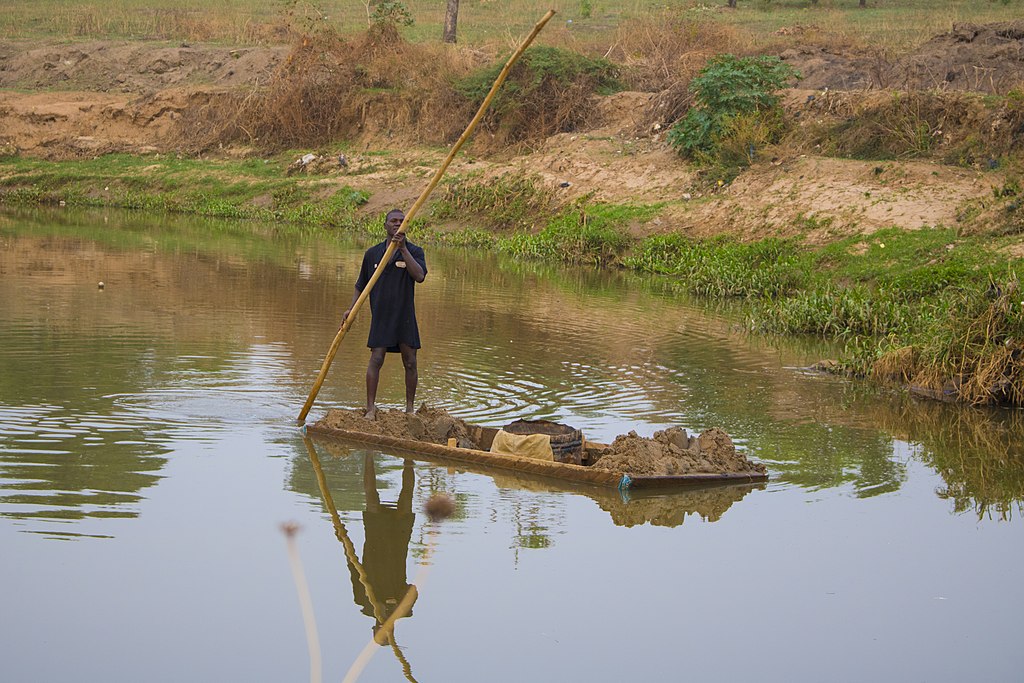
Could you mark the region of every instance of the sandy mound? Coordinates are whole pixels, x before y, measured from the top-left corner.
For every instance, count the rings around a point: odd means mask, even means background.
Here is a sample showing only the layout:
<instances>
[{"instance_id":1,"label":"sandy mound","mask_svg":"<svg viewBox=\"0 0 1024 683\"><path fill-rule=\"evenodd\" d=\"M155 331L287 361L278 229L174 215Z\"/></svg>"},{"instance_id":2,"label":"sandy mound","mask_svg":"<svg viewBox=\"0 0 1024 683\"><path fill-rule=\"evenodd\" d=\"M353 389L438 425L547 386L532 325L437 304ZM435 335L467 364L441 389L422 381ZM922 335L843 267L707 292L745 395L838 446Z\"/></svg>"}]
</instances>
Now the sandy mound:
<instances>
[{"instance_id":1,"label":"sandy mound","mask_svg":"<svg viewBox=\"0 0 1024 683\"><path fill-rule=\"evenodd\" d=\"M363 410L339 409L332 409L314 425L321 427L374 434L439 444L446 444L449 438L455 438L459 447L475 449L479 447L470 435L468 425L463 421L452 416L443 409L427 407L424 403L415 413L411 414L395 409L387 410L378 410L374 419L365 419Z\"/></svg>"},{"instance_id":2,"label":"sandy mound","mask_svg":"<svg viewBox=\"0 0 1024 683\"><path fill-rule=\"evenodd\" d=\"M266 82L288 53L288 47L232 47L181 44L173 47L146 42L93 41L68 45L49 45L5 44L0 47L0 87L8 88L80 90L139 94L183 85L214 85L227 88Z\"/></svg>"},{"instance_id":3,"label":"sandy mound","mask_svg":"<svg viewBox=\"0 0 1024 683\"><path fill-rule=\"evenodd\" d=\"M617 437L601 457L592 467L600 469L637 475L674 475L698 473L763 473L767 470L763 464L750 462L743 454L737 452L728 434L717 428L706 430L698 437L688 436L685 428L673 427L666 430L655 432L653 438L640 437L633 431Z\"/></svg>"},{"instance_id":4,"label":"sandy mound","mask_svg":"<svg viewBox=\"0 0 1024 683\"><path fill-rule=\"evenodd\" d=\"M854 90L880 88L920 91L937 89L991 93L1004 93L1024 83L1024 20L980 25L956 22L949 32L936 36L913 51L892 60L877 52L807 45L786 50L779 56L803 76L797 87L808 89Z\"/></svg>"}]
</instances>

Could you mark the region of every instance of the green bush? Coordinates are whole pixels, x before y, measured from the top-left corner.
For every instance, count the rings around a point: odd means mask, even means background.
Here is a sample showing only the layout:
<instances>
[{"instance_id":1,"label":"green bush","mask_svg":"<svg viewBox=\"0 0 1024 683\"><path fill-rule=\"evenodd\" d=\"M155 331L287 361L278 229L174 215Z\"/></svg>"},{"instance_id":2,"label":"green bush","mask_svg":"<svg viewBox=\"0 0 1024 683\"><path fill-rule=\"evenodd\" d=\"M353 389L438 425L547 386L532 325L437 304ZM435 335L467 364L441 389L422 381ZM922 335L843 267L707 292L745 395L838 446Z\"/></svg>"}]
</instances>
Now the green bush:
<instances>
[{"instance_id":1,"label":"green bush","mask_svg":"<svg viewBox=\"0 0 1024 683\"><path fill-rule=\"evenodd\" d=\"M511 70L507 80L491 104L492 111L500 112L516 106L517 99L528 99L547 82L565 87L585 81L598 91L613 91L619 87L616 66L606 59L588 57L579 53L555 47L539 46L527 49ZM460 94L478 104L483 101L504 65L502 61L456 82L454 87Z\"/></svg>"},{"instance_id":2,"label":"green bush","mask_svg":"<svg viewBox=\"0 0 1024 683\"><path fill-rule=\"evenodd\" d=\"M390 0L385 0L377 2L370 18L373 23L379 25L404 26L410 26L414 24L414 19L409 9L404 3Z\"/></svg>"},{"instance_id":3,"label":"green bush","mask_svg":"<svg viewBox=\"0 0 1024 683\"><path fill-rule=\"evenodd\" d=\"M764 56L740 58L730 55L722 55L715 58L691 81L690 90L694 93L695 103L688 113L669 130L668 141L682 156L703 163L713 163L725 145L735 146L737 136L748 163L755 153L754 144L764 145L776 141L782 130L778 99L774 92L798 74L776 57Z\"/></svg>"}]
</instances>

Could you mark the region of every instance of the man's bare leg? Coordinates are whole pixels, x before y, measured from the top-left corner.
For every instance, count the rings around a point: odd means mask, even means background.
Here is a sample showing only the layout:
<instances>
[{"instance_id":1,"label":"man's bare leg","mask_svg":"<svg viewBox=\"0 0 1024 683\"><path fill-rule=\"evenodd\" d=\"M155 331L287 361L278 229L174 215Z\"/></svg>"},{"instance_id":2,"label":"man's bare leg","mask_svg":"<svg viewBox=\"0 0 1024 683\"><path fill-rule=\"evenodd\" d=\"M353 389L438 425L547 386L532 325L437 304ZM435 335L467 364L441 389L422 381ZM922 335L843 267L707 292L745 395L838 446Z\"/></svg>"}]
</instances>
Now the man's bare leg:
<instances>
[{"instance_id":1,"label":"man's bare leg","mask_svg":"<svg viewBox=\"0 0 1024 683\"><path fill-rule=\"evenodd\" d=\"M406 399L406 413L413 413L415 410L414 406L416 393L418 382L417 359L417 350L405 344L399 344L405 371Z\"/></svg>"},{"instance_id":2,"label":"man's bare leg","mask_svg":"<svg viewBox=\"0 0 1024 683\"><path fill-rule=\"evenodd\" d=\"M380 370L384 362L386 351L385 347L380 347L371 349L371 354L366 373L366 393L367 397L365 418L370 419L374 419L376 414L375 400L379 381Z\"/></svg>"}]
</instances>

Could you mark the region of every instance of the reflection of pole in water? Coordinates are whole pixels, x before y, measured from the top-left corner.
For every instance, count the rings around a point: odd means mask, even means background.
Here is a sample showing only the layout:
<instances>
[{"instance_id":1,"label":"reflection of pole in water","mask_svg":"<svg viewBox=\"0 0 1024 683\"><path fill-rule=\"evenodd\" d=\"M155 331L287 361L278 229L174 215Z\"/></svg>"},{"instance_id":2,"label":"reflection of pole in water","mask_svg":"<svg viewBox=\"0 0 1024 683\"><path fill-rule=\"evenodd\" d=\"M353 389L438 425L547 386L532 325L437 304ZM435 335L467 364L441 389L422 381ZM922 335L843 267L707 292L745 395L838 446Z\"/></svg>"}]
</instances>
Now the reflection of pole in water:
<instances>
[{"instance_id":1,"label":"reflection of pole in water","mask_svg":"<svg viewBox=\"0 0 1024 683\"><path fill-rule=\"evenodd\" d=\"M325 506L331 516L336 536L342 543L350 570L353 574L354 590L357 581L362 590L375 621L373 637L354 662L343 681L355 681L379 646L389 644L402 667L407 680L415 681L412 675L411 667L399 648L394 637L395 621L411 613L411 609L418 596L416 585L409 585L401 599L397 601L390 615L380 600L366 568L357 555L353 544L332 500L322 468L313 443L307 436L303 439L310 457ZM407 496L399 496L403 505L408 501L408 513L414 519L411 507L414 478L411 461L407 460L403 472L403 493L408 490ZM371 458L369 467L364 469L364 488L369 480L376 506L380 505ZM371 505L371 499L368 494L368 509ZM367 528L367 542L369 539L369 528ZM364 542L364 558L367 546ZM401 573L404 581L404 565Z\"/></svg>"},{"instance_id":2,"label":"reflection of pole in water","mask_svg":"<svg viewBox=\"0 0 1024 683\"><path fill-rule=\"evenodd\" d=\"M286 537L290 562L299 597L306 632L310 663L310 673L311 683L319 683L322 673L321 654L312 602L299 554L294 538L300 528L294 523L284 523L281 527Z\"/></svg>"}]
</instances>

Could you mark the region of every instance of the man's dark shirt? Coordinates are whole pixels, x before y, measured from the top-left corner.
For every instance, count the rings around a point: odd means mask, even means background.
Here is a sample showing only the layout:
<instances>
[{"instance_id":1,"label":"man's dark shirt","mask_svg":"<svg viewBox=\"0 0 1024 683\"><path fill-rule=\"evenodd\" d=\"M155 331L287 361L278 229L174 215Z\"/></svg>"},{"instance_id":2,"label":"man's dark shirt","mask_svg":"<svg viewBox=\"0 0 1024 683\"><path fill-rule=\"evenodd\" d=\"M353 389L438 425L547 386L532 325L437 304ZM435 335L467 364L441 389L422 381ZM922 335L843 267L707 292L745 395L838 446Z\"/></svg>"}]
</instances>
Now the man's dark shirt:
<instances>
[{"instance_id":1,"label":"man's dark shirt","mask_svg":"<svg viewBox=\"0 0 1024 683\"><path fill-rule=\"evenodd\" d=\"M400 342L418 350L421 346L416 316L414 296L416 283L408 272L401 251L396 251L392 258L392 262L385 267L370 293L371 323L367 346L371 348L385 347L390 352L398 352ZM364 289L386 250L390 241L386 240L366 250L355 287L360 291ZM407 241L408 250L426 274L427 268L423 249Z\"/></svg>"}]
</instances>

